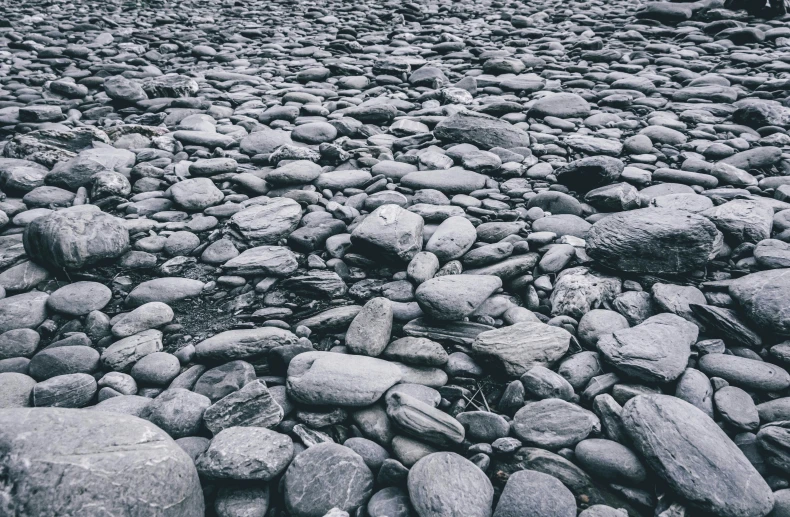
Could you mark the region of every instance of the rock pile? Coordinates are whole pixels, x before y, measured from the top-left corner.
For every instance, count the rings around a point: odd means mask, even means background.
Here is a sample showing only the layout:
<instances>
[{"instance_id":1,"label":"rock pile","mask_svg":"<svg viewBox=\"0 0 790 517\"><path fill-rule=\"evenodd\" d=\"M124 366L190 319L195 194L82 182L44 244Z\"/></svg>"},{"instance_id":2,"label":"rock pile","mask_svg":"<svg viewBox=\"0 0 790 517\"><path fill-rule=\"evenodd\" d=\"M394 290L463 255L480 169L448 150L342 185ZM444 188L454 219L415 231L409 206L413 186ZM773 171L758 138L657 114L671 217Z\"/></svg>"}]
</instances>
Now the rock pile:
<instances>
[{"instance_id":1,"label":"rock pile","mask_svg":"<svg viewBox=\"0 0 790 517\"><path fill-rule=\"evenodd\" d=\"M757 517L790 515L790 36L787 18L767 21L721 8L720 0L689 2L436 0L431 2L363 1L186 0L178 2L55 2L10 2L0 20L0 515L216 517Z\"/></svg>"}]
</instances>

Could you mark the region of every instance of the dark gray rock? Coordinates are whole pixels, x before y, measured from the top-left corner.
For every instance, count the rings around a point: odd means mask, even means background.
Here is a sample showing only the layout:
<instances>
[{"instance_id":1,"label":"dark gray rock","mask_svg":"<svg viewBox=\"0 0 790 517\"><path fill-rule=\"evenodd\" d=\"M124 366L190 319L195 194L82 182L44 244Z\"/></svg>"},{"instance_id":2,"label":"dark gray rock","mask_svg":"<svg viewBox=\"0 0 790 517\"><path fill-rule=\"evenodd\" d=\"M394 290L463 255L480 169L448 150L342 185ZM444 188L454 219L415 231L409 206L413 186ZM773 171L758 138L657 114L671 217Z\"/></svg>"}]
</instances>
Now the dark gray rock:
<instances>
[{"instance_id":1,"label":"dark gray rock","mask_svg":"<svg viewBox=\"0 0 790 517\"><path fill-rule=\"evenodd\" d=\"M696 508L727 517L763 516L769 512L773 505L773 496L769 487L740 450L712 420L694 406L673 397L662 395L646 395L635 397L625 404L623 412L624 426L637 452L661 479Z\"/></svg>"}]
</instances>

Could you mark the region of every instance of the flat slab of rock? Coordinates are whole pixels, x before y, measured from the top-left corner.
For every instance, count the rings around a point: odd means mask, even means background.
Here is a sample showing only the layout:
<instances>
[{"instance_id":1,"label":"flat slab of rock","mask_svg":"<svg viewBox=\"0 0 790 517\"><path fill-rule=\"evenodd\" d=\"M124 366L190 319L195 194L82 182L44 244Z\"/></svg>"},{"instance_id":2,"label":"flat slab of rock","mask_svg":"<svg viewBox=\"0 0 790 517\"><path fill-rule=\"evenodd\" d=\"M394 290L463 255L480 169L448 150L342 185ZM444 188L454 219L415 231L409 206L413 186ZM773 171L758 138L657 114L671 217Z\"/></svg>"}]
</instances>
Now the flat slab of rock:
<instances>
[{"instance_id":1,"label":"flat slab of rock","mask_svg":"<svg viewBox=\"0 0 790 517\"><path fill-rule=\"evenodd\" d=\"M674 397L663 395L642 395L633 398L623 406L623 425L637 452L659 477L694 507L725 517L753 517L766 515L773 507L774 501L771 489L741 451L719 427L704 413L690 404Z\"/></svg>"},{"instance_id":2,"label":"flat slab of rock","mask_svg":"<svg viewBox=\"0 0 790 517\"><path fill-rule=\"evenodd\" d=\"M472 350L476 353L495 362L509 377L520 377L535 365L550 366L563 357L569 347L572 336L563 328L552 326L539 322L523 322L479 334L472 345Z\"/></svg>"},{"instance_id":3,"label":"flat slab of rock","mask_svg":"<svg viewBox=\"0 0 790 517\"><path fill-rule=\"evenodd\" d=\"M620 329L609 335L603 336L597 341L597 347L606 361L625 374L650 383L667 383L675 380L685 371L691 351L691 346L696 342L699 331L697 326L674 314L663 313L649 318L640 324L631 328Z\"/></svg>"},{"instance_id":4,"label":"flat slab of rock","mask_svg":"<svg viewBox=\"0 0 790 517\"><path fill-rule=\"evenodd\" d=\"M205 361L227 361L256 358L266 355L271 349L276 347L297 344L299 338L290 331L273 327L264 327L253 329L241 329L226 331L198 343L195 347L196 358Z\"/></svg>"},{"instance_id":5,"label":"flat slab of rock","mask_svg":"<svg viewBox=\"0 0 790 517\"><path fill-rule=\"evenodd\" d=\"M492 275L471 275L461 274L436 277L420 284L415 293L416 298L424 312L434 319L445 321L460 320L469 315L492 294L503 285L500 278Z\"/></svg>"}]
</instances>

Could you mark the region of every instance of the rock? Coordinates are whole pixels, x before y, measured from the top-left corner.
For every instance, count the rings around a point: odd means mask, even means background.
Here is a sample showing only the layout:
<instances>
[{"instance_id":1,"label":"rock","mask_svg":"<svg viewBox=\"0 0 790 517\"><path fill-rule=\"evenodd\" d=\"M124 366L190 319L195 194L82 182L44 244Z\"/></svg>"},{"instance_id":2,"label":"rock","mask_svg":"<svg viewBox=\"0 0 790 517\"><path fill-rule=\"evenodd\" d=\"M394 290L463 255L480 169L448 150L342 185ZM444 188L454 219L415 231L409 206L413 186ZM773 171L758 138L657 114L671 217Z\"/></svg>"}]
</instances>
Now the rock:
<instances>
[{"instance_id":1,"label":"rock","mask_svg":"<svg viewBox=\"0 0 790 517\"><path fill-rule=\"evenodd\" d=\"M540 472L528 470L524 470L515 473L509 477L495 510L494 517L576 517L576 502L572 493L556 478Z\"/></svg>"},{"instance_id":2,"label":"rock","mask_svg":"<svg viewBox=\"0 0 790 517\"><path fill-rule=\"evenodd\" d=\"M0 394L0 408L23 408L32 406L32 395L33 389L36 384L36 380L25 374L14 372L4 372L0 374L0 381L4 388Z\"/></svg>"},{"instance_id":3,"label":"rock","mask_svg":"<svg viewBox=\"0 0 790 517\"><path fill-rule=\"evenodd\" d=\"M623 408L623 424L637 452L661 479L696 508L719 515L736 517L766 515L773 506L773 496L769 487L740 450L714 422L694 406L670 396L660 395L641 395L631 399Z\"/></svg>"},{"instance_id":4,"label":"rock","mask_svg":"<svg viewBox=\"0 0 790 517\"><path fill-rule=\"evenodd\" d=\"M281 421L284 415L283 409L273 397L265 383L255 379L240 389L222 398L206 409L203 415L206 427L215 434L225 429L238 426L245 427L273 427Z\"/></svg>"},{"instance_id":5,"label":"rock","mask_svg":"<svg viewBox=\"0 0 790 517\"><path fill-rule=\"evenodd\" d=\"M514 415L513 424L513 432L520 439L526 443L547 449L557 450L566 447L572 447L589 436L593 432L599 432L601 424L598 418L592 413L574 404L558 399L546 399L540 401L527 403Z\"/></svg>"},{"instance_id":6,"label":"rock","mask_svg":"<svg viewBox=\"0 0 790 517\"><path fill-rule=\"evenodd\" d=\"M145 304L155 302L161 302L167 304L173 304L182 300L198 296L203 290L204 286L203 282L187 278L175 277L165 277L146 281L141 283L136 287L129 294L126 300L126 304L132 307L138 307Z\"/></svg>"},{"instance_id":7,"label":"rock","mask_svg":"<svg viewBox=\"0 0 790 517\"><path fill-rule=\"evenodd\" d=\"M677 316L670 314L660 314L647 319L635 327L616 330L610 335L602 336L597 343L597 347L606 361L625 374L650 383L664 383L674 381L685 371L691 351L691 346L696 342L699 331L695 325Z\"/></svg>"},{"instance_id":8,"label":"rock","mask_svg":"<svg viewBox=\"0 0 790 517\"><path fill-rule=\"evenodd\" d=\"M618 180L624 169L624 163L617 158L605 156L594 156L580 159L560 167L555 171L555 175L561 183L580 191L588 191L608 184Z\"/></svg>"},{"instance_id":9,"label":"rock","mask_svg":"<svg viewBox=\"0 0 790 517\"><path fill-rule=\"evenodd\" d=\"M439 123L434 129L434 135L439 139L458 144L463 143L472 144L481 149L486 150L496 147L508 149L515 147L526 147L530 146L529 137L527 133L511 124L487 115L466 111L459 111Z\"/></svg>"},{"instance_id":10,"label":"rock","mask_svg":"<svg viewBox=\"0 0 790 517\"><path fill-rule=\"evenodd\" d=\"M46 308L49 297L46 293L34 290L26 293L0 299L0 332L4 333L19 329L32 329L38 327L47 318L47 312Z\"/></svg>"},{"instance_id":11,"label":"rock","mask_svg":"<svg viewBox=\"0 0 790 517\"><path fill-rule=\"evenodd\" d=\"M470 275L465 274L436 277L422 283L415 292L415 296L423 311L435 319L447 321L459 320L471 314L487 298L502 286L502 282L498 277L491 275Z\"/></svg>"},{"instance_id":12,"label":"rock","mask_svg":"<svg viewBox=\"0 0 790 517\"><path fill-rule=\"evenodd\" d=\"M387 395L387 416L407 433L427 442L438 445L451 445L463 442L465 435L464 427L455 419L430 405L405 393L395 392Z\"/></svg>"},{"instance_id":13,"label":"rock","mask_svg":"<svg viewBox=\"0 0 790 517\"><path fill-rule=\"evenodd\" d=\"M251 480L270 481L286 469L294 455L293 441L287 436L261 427L231 427L221 431L215 435L206 451L197 459L196 466L201 475L216 479Z\"/></svg>"},{"instance_id":14,"label":"rock","mask_svg":"<svg viewBox=\"0 0 790 517\"><path fill-rule=\"evenodd\" d=\"M374 480L373 475L360 456L349 448L333 443L322 443L309 448L296 456L283 477L283 488L285 503L290 513L296 517L322 517L334 508L346 511L353 511L366 503L372 493Z\"/></svg>"},{"instance_id":15,"label":"rock","mask_svg":"<svg viewBox=\"0 0 790 517\"><path fill-rule=\"evenodd\" d=\"M595 223L590 231L587 243L587 251L592 258L611 268L627 272L648 273L683 273L704 267L718 250L720 235L713 224L704 217L686 212L655 208L647 208L608 216Z\"/></svg>"},{"instance_id":16,"label":"rock","mask_svg":"<svg viewBox=\"0 0 790 517\"><path fill-rule=\"evenodd\" d=\"M121 339L113 343L102 352L101 360L105 367L115 371L128 372L137 361L149 354L161 351L163 347L162 340L162 332L154 329L149 329L123 339Z\"/></svg>"},{"instance_id":17,"label":"rock","mask_svg":"<svg viewBox=\"0 0 790 517\"><path fill-rule=\"evenodd\" d=\"M352 353L376 357L381 355L389 343L393 321L392 306L390 301L385 298L375 298L366 303L351 323L346 334L346 345Z\"/></svg>"},{"instance_id":18,"label":"rock","mask_svg":"<svg viewBox=\"0 0 790 517\"><path fill-rule=\"evenodd\" d=\"M224 194L216 187L211 179L207 178L191 178L177 183L171 187L168 191L176 205L188 211L200 211L217 204L224 199Z\"/></svg>"},{"instance_id":19,"label":"rock","mask_svg":"<svg viewBox=\"0 0 790 517\"><path fill-rule=\"evenodd\" d=\"M295 254L289 249L282 246L258 246L246 250L237 256L224 263L223 267L226 272L242 276L266 275L279 276L286 276L296 271L299 266Z\"/></svg>"},{"instance_id":20,"label":"rock","mask_svg":"<svg viewBox=\"0 0 790 517\"><path fill-rule=\"evenodd\" d=\"M62 209L33 221L25 228L24 245L26 253L34 260L45 266L78 269L106 259L117 258L129 249L129 238L128 233L121 220L103 212L91 205L82 205Z\"/></svg>"},{"instance_id":21,"label":"rock","mask_svg":"<svg viewBox=\"0 0 790 517\"><path fill-rule=\"evenodd\" d=\"M135 417L99 411L80 411L50 408L0 410L0 442L8 454L4 456L3 467L15 489L14 497L9 502L9 511L29 515L50 515L84 513L86 508L102 508L106 511L121 515L134 508L164 516L182 517L202 515L204 511L203 495L195 467L187 454L156 426ZM78 464L63 459L77 457L81 458ZM142 501L132 494L147 494ZM59 483L59 479L69 479L69 484Z\"/></svg>"},{"instance_id":22,"label":"rock","mask_svg":"<svg viewBox=\"0 0 790 517\"><path fill-rule=\"evenodd\" d=\"M532 104L529 112L530 116L537 117L554 117L561 118L586 117L590 112L591 108L588 102L581 97L575 94L562 92L549 95L541 98Z\"/></svg>"},{"instance_id":23,"label":"rock","mask_svg":"<svg viewBox=\"0 0 790 517\"><path fill-rule=\"evenodd\" d=\"M434 254L439 260L442 263L461 258L472 246L477 238L477 234L475 228L466 218L459 216L454 216L444 220L434 232L428 241L425 246L425 250Z\"/></svg>"},{"instance_id":24,"label":"rock","mask_svg":"<svg viewBox=\"0 0 790 517\"><path fill-rule=\"evenodd\" d=\"M491 483L482 471L470 461L452 452L437 452L426 456L417 462L410 470L408 476L408 484L409 496L413 507L420 517L437 517L441 516L454 517L488 517L492 516L493 490Z\"/></svg>"},{"instance_id":25,"label":"rock","mask_svg":"<svg viewBox=\"0 0 790 517\"><path fill-rule=\"evenodd\" d=\"M231 225L248 240L256 244L276 244L296 229L302 216L302 209L296 201L286 198L279 198L265 204L256 204L242 210L233 215L230 220Z\"/></svg>"},{"instance_id":26,"label":"rock","mask_svg":"<svg viewBox=\"0 0 790 517\"><path fill-rule=\"evenodd\" d=\"M509 377L519 377L535 365L551 366L567 353L572 336L564 329L537 322L523 322L478 334L471 348L474 352L494 361Z\"/></svg>"},{"instance_id":27,"label":"rock","mask_svg":"<svg viewBox=\"0 0 790 517\"><path fill-rule=\"evenodd\" d=\"M149 404L144 412L143 417L155 424L174 438L197 435L201 431L202 418L205 411L211 403L207 397L181 388L172 388L164 391Z\"/></svg>"},{"instance_id":28,"label":"rock","mask_svg":"<svg viewBox=\"0 0 790 517\"><path fill-rule=\"evenodd\" d=\"M387 204L378 208L366 217L363 221L352 233L352 242L361 246L370 248L389 257L403 261L409 261L422 249L423 218L396 205Z\"/></svg>"},{"instance_id":29,"label":"rock","mask_svg":"<svg viewBox=\"0 0 790 517\"><path fill-rule=\"evenodd\" d=\"M790 281L790 269L776 269L749 274L733 281L729 287L729 293L738 303L749 320L757 326L782 335L790 335L790 318L787 314L786 291L785 287Z\"/></svg>"},{"instance_id":30,"label":"rock","mask_svg":"<svg viewBox=\"0 0 790 517\"><path fill-rule=\"evenodd\" d=\"M102 310L112 298L112 291L104 285L96 282L75 282L59 289L53 292L47 301L48 307L57 312L73 316L83 316L95 310Z\"/></svg>"},{"instance_id":31,"label":"rock","mask_svg":"<svg viewBox=\"0 0 790 517\"><path fill-rule=\"evenodd\" d=\"M195 347L195 354L198 359L206 361L229 361L241 359L252 359L264 356L272 349L277 347L297 344L299 338L289 331L272 327L263 327L255 329L242 329L226 331L218 334L199 343Z\"/></svg>"},{"instance_id":32,"label":"rock","mask_svg":"<svg viewBox=\"0 0 790 517\"><path fill-rule=\"evenodd\" d=\"M773 210L769 207L756 201L746 200L734 200L701 212L699 214L710 219L723 234L736 242L749 242L756 243L770 237L773 221Z\"/></svg>"},{"instance_id":33,"label":"rock","mask_svg":"<svg viewBox=\"0 0 790 517\"><path fill-rule=\"evenodd\" d=\"M385 391L402 379L401 370L393 364L383 360L361 356L353 356L324 352L309 352L298 355L292 360L288 369L287 384L289 396L302 403L317 405L364 406L375 403Z\"/></svg>"}]
</instances>

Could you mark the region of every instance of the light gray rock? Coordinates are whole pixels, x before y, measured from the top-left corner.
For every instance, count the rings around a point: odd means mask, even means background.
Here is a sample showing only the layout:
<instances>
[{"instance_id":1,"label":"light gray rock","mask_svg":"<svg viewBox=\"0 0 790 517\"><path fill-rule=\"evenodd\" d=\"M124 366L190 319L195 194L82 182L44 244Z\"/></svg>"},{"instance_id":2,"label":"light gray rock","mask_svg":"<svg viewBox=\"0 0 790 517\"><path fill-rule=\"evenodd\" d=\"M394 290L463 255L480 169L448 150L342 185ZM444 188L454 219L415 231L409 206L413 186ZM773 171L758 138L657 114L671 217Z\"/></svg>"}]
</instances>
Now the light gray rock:
<instances>
[{"instance_id":1,"label":"light gray rock","mask_svg":"<svg viewBox=\"0 0 790 517\"><path fill-rule=\"evenodd\" d=\"M351 234L352 242L376 252L382 253L391 258L403 261L410 261L422 248L424 223L422 217L393 204L387 204L378 208L368 215L354 230Z\"/></svg>"},{"instance_id":2,"label":"light gray rock","mask_svg":"<svg viewBox=\"0 0 790 517\"><path fill-rule=\"evenodd\" d=\"M264 204L254 204L238 212L231 217L230 224L234 228L249 241L257 245L266 244L277 244L282 239L286 237L297 228L302 216L301 205L292 199L286 198L276 198Z\"/></svg>"},{"instance_id":3,"label":"light gray rock","mask_svg":"<svg viewBox=\"0 0 790 517\"><path fill-rule=\"evenodd\" d=\"M403 375L399 367L385 360L362 356L357 356L326 352L308 352L296 356L289 365L287 380L288 395L297 401L306 404L320 405L363 406L372 404L381 398L388 389L401 380Z\"/></svg>"},{"instance_id":4,"label":"light gray rock","mask_svg":"<svg viewBox=\"0 0 790 517\"><path fill-rule=\"evenodd\" d=\"M226 331L198 343L195 347L196 357L201 360L214 361L228 361L240 359L250 359L265 356L271 349L276 347L297 344L299 338L290 331L273 327L263 327L254 329L242 329Z\"/></svg>"},{"instance_id":5,"label":"light gray rock","mask_svg":"<svg viewBox=\"0 0 790 517\"><path fill-rule=\"evenodd\" d=\"M14 496L6 501L6 508L11 514L50 517L62 515L98 515L97 511L126 516L131 510L166 517L193 517L204 513L203 493L194 465L187 454L156 426L135 417L101 411L83 411L49 408L0 410L0 446L8 453L3 456L2 466L14 491Z\"/></svg>"},{"instance_id":6,"label":"light gray rock","mask_svg":"<svg viewBox=\"0 0 790 517\"><path fill-rule=\"evenodd\" d=\"M283 491L286 507L293 517L323 517L334 508L351 512L366 504L372 493L374 480L373 475L360 456L348 447L332 443L322 443L309 448L296 456L283 477Z\"/></svg>"},{"instance_id":7,"label":"light gray rock","mask_svg":"<svg viewBox=\"0 0 790 517\"><path fill-rule=\"evenodd\" d=\"M376 357L380 355L388 345L392 329L393 318L391 302L387 298L377 297L367 302L351 323L346 334L345 344L352 353Z\"/></svg>"},{"instance_id":8,"label":"light gray rock","mask_svg":"<svg viewBox=\"0 0 790 517\"><path fill-rule=\"evenodd\" d=\"M202 475L216 479L253 480L268 481L274 478L286 469L294 455L293 443L290 437L262 427L230 427L219 432L212 440L208 448L198 459L196 463L197 469Z\"/></svg>"},{"instance_id":9,"label":"light gray rock","mask_svg":"<svg viewBox=\"0 0 790 517\"><path fill-rule=\"evenodd\" d=\"M535 402L529 402L514 415L513 424L514 435L526 443L547 449L555 450L567 447L573 447L579 442L587 438L592 433L598 433L601 429L601 423L596 415L574 404L558 399L546 399Z\"/></svg>"},{"instance_id":10,"label":"light gray rock","mask_svg":"<svg viewBox=\"0 0 790 517\"><path fill-rule=\"evenodd\" d=\"M472 345L472 350L476 353L495 362L509 377L519 377L535 365L551 366L567 352L570 344L571 336L566 330L539 322L523 322L479 334Z\"/></svg>"},{"instance_id":11,"label":"light gray rock","mask_svg":"<svg viewBox=\"0 0 790 517\"><path fill-rule=\"evenodd\" d=\"M417 514L421 517L491 517L494 491L489 479L475 464L459 455L451 452L437 452L421 458L410 470L408 476L408 487L410 500Z\"/></svg>"},{"instance_id":12,"label":"light gray rock","mask_svg":"<svg viewBox=\"0 0 790 517\"><path fill-rule=\"evenodd\" d=\"M423 311L433 318L446 321L460 320L469 315L492 294L503 285L500 278L492 275L472 275L462 274L436 277L422 283L415 292L415 296Z\"/></svg>"},{"instance_id":13,"label":"light gray rock","mask_svg":"<svg viewBox=\"0 0 790 517\"><path fill-rule=\"evenodd\" d=\"M576 517L576 502L573 494L557 478L541 472L529 470L523 470L510 475L492 517Z\"/></svg>"}]
</instances>

